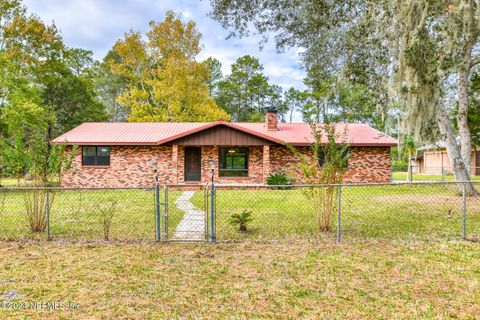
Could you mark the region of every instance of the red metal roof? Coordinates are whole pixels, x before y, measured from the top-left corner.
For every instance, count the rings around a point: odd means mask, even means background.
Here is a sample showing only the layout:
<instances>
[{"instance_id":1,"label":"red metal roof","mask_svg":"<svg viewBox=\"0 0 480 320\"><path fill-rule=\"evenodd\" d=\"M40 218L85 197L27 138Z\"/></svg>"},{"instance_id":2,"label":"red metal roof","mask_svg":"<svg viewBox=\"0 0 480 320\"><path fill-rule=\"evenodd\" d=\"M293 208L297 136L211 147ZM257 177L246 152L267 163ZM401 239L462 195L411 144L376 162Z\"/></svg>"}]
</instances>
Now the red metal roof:
<instances>
[{"instance_id":1,"label":"red metal roof","mask_svg":"<svg viewBox=\"0 0 480 320\"><path fill-rule=\"evenodd\" d=\"M277 143L286 143L299 146L311 144L314 140L308 123L278 123L278 131L268 131L264 123L235 123L220 121L206 123L161 123L157 122L143 123L84 123L77 127L56 138L51 142L56 144L65 143L71 145L160 145L191 134L219 125L224 125L262 138ZM365 124L356 124L336 123L336 132L340 135L345 131L347 143L354 146L393 146L397 144L396 140ZM337 142L342 142L340 136Z\"/></svg>"}]
</instances>

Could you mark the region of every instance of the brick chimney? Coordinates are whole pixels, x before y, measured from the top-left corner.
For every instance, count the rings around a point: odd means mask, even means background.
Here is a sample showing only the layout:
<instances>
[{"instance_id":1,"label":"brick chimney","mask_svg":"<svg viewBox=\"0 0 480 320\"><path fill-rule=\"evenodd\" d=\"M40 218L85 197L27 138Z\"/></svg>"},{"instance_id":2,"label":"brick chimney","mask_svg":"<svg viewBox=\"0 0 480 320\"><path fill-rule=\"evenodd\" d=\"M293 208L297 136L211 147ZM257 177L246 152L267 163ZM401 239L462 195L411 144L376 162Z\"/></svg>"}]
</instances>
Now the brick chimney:
<instances>
[{"instance_id":1,"label":"brick chimney","mask_svg":"<svg viewBox=\"0 0 480 320\"><path fill-rule=\"evenodd\" d=\"M268 131L274 131L278 130L278 118L277 116L278 112L275 107L269 107L267 110L265 122L266 122L266 127Z\"/></svg>"}]
</instances>

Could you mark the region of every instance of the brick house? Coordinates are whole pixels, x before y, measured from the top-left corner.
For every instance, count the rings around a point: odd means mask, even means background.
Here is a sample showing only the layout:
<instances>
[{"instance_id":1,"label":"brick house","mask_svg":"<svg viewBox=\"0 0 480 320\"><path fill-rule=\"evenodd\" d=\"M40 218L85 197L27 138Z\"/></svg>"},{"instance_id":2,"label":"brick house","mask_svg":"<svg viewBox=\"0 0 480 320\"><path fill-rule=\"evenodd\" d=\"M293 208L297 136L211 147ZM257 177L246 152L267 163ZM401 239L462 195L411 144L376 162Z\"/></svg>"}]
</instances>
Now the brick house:
<instances>
[{"instance_id":1,"label":"brick house","mask_svg":"<svg viewBox=\"0 0 480 320\"><path fill-rule=\"evenodd\" d=\"M297 182L301 183L301 175L296 165L300 160L283 144L288 143L307 155L311 153L310 145L313 141L309 125L305 123L278 123L276 110L269 110L264 123L233 123L222 121L207 123L85 123L53 140L52 143L63 143L80 146L79 151L74 159L72 168L62 179L62 185L66 187L140 187L152 185L154 168L158 170L160 183L203 183L211 181L211 170L212 160L216 169L214 178L216 182L226 184L264 184L271 173L282 171L294 173ZM349 183L360 182L372 182L381 183L390 181L390 147L395 146L397 141L364 124L338 124L337 132L347 132L350 156L345 181Z\"/></svg>"}]
</instances>

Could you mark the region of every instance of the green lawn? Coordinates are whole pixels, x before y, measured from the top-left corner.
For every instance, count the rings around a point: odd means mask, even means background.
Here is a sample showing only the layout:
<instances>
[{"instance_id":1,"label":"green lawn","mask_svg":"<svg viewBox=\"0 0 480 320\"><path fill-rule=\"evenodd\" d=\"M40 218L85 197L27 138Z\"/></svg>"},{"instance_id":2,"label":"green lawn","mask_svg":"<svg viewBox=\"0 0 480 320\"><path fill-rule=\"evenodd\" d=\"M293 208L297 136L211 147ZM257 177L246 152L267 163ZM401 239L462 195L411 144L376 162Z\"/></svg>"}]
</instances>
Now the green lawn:
<instances>
[{"instance_id":1,"label":"green lawn","mask_svg":"<svg viewBox=\"0 0 480 320\"><path fill-rule=\"evenodd\" d=\"M444 189L441 184L416 184L410 185L367 186L346 186L342 188L341 205L341 217L342 235L345 241L352 239L424 240L460 239L462 235L462 199L456 186L448 183ZM110 240L155 240L155 230L154 189L125 189L121 190L66 190L50 192L50 200L53 204L50 216L50 231L52 239L79 240L104 239L104 225L101 212L113 207L113 216L109 234ZM279 190L261 189L257 190L247 189L228 190L219 188L216 195L216 218L217 240L276 239L310 237L319 233L317 220L314 214L314 204L301 189ZM26 199L23 191L0 192L0 239L46 238L46 232L31 233L27 218L25 200L32 197L31 192ZM467 202L467 235L472 238L480 236L480 197L468 197ZM168 193L168 237L171 238L178 224L184 217L183 211L176 208L175 201L182 191L171 189ZM253 221L249 223L247 232L241 232L229 223L230 216L245 210L252 212ZM196 191L192 202L198 209L205 209L205 191ZM331 214L331 232L322 233L323 238L332 239L336 237L337 211ZM164 202L163 190L159 201Z\"/></svg>"},{"instance_id":2,"label":"green lawn","mask_svg":"<svg viewBox=\"0 0 480 320\"><path fill-rule=\"evenodd\" d=\"M412 180L415 181L442 181L442 178L440 174L426 174L414 173L416 174L412 174ZM407 172L393 172L392 175L392 179L395 181L402 181L402 182L407 180ZM444 181L455 181L455 178L453 174L448 174L444 175ZM472 181L480 181L480 176L472 176Z\"/></svg>"},{"instance_id":3,"label":"green lawn","mask_svg":"<svg viewBox=\"0 0 480 320\"><path fill-rule=\"evenodd\" d=\"M403 243L384 241L356 241L338 245L333 242L313 237L309 241L301 240L208 244L81 244L58 242L24 243L0 242L0 298L8 293L14 298L0 309L0 319L243 319L249 318L290 319L475 319L480 313L480 291L479 278L480 244L471 242L425 242ZM35 309L29 307L31 302L59 303L72 306L68 309ZM7 309L15 305L19 310Z\"/></svg>"},{"instance_id":4,"label":"green lawn","mask_svg":"<svg viewBox=\"0 0 480 320\"><path fill-rule=\"evenodd\" d=\"M447 185L444 190L440 184L432 185L419 184L415 185L365 186L343 187L341 201L341 219L343 238L368 238L410 240L457 239L461 238L462 222L462 199L455 185ZM216 216L217 238L222 240L241 239L284 238L288 237L307 236L318 233L318 226L314 213L313 204L301 190L227 190L217 189ZM469 198L467 202L467 230L470 236L480 236L480 198ZM254 220L249 225L248 232L240 232L228 223L232 213L239 213L245 210L251 211ZM331 218L333 231L324 235L334 239L335 235L337 217L335 212ZM203 200L198 197L193 200L198 208Z\"/></svg>"},{"instance_id":5,"label":"green lawn","mask_svg":"<svg viewBox=\"0 0 480 320\"><path fill-rule=\"evenodd\" d=\"M7 178L0 178L0 185L7 186L14 186L18 185L18 181L17 179Z\"/></svg>"}]
</instances>

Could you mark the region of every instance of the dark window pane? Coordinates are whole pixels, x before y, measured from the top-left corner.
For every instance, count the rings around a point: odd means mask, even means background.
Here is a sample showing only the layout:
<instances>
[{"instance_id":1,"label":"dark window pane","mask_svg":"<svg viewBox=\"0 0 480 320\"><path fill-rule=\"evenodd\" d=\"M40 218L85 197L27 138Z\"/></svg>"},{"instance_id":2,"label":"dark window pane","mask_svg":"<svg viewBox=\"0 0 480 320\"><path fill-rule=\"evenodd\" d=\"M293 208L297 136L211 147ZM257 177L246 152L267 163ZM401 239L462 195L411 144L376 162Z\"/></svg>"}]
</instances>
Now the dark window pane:
<instances>
[{"instance_id":1,"label":"dark window pane","mask_svg":"<svg viewBox=\"0 0 480 320\"><path fill-rule=\"evenodd\" d=\"M83 155L82 164L86 166L95 165L96 155L96 147L83 147L82 150Z\"/></svg>"},{"instance_id":2,"label":"dark window pane","mask_svg":"<svg viewBox=\"0 0 480 320\"><path fill-rule=\"evenodd\" d=\"M108 157L102 156L101 157L97 157L97 165L100 166L109 166L110 164L110 158L107 156Z\"/></svg>"},{"instance_id":3,"label":"dark window pane","mask_svg":"<svg viewBox=\"0 0 480 320\"><path fill-rule=\"evenodd\" d=\"M96 147L83 147L83 155L86 156L95 156L96 154Z\"/></svg>"},{"instance_id":4,"label":"dark window pane","mask_svg":"<svg viewBox=\"0 0 480 320\"><path fill-rule=\"evenodd\" d=\"M109 147L97 147L97 156L108 156L110 155L110 151Z\"/></svg>"},{"instance_id":5,"label":"dark window pane","mask_svg":"<svg viewBox=\"0 0 480 320\"><path fill-rule=\"evenodd\" d=\"M318 151L318 160L320 167L323 167L324 166L326 161L325 160L325 154L324 150L320 148Z\"/></svg>"},{"instance_id":6,"label":"dark window pane","mask_svg":"<svg viewBox=\"0 0 480 320\"><path fill-rule=\"evenodd\" d=\"M95 160L97 159L93 156L84 156L83 159L83 165L86 166L94 166L95 164Z\"/></svg>"},{"instance_id":7,"label":"dark window pane","mask_svg":"<svg viewBox=\"0 0 480 320\"><path fill-rule=\"evenodd\" d=\"M82 164L85 166L110 166L110 148L107 146L101 147L84 146L82 149Z\"/></svg>"},{"instance_id":8,"label":"dark window pane","mask_svg":"<svg viewBox=\"0 0 480 320\"><path fill-rule=\"evenodd\" d=\"M318 154L318 161L320 166L323 167L326 163L326 157L325 150L321 149L319 149ZM343 161L346 157L347 159L344 165L345 168L348 168L348 158L347 158L349 155L349 148L346 148L343 153L342 155Z\"/></svg>"},{"instance_id":9,"label":"dark window pane","mask_svg":"<svg viewBox=\"0 0 480 320\"><path fill-rule=\"evenodd\" d=\"M248 148L219 148L219 175L222 177L244 177L248 176Z\"/></svg>"}]
</instances>

